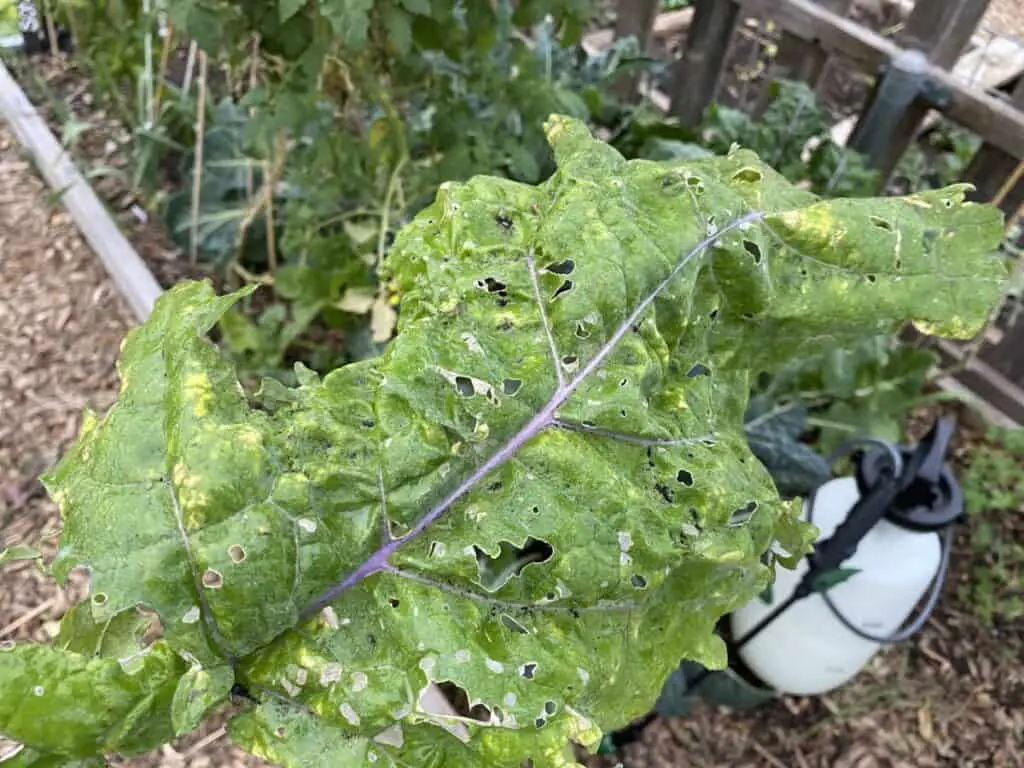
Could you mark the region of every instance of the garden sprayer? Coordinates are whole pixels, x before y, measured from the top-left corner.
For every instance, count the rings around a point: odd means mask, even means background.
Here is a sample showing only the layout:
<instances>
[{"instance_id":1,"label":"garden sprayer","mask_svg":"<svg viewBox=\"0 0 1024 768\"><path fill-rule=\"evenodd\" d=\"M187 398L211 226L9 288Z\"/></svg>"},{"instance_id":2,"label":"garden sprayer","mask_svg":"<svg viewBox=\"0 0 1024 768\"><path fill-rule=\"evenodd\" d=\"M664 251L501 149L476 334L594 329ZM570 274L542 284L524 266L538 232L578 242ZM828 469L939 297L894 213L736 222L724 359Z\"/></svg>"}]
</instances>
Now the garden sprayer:
<instances>
[{"instance_id":1,"label":"garden sprayer","mask_svg":"<svg viewBox=\"0 0 1024 768\"><path fill-rule=\"evenodd\" d=\"M919 631L933 612L948 572L953 526L963 515L964 501L961 489L945 459L954 430L953 421L939 419L917 446L897 446L871 437L848 441L834 453L830 464L860 445L870 448L856 460L853 474L829 480L808 495L802 516L819 529L813 551L792 570L778 567L773 587L725 619L731 667L721 672L710 671L693 662L684 662L668 679L653 714L639 723L606 739L602 752L631 740L654 715L687 715L700 697L712 704L750 709L781 695L818 695L832 690L851 680L884 645L901 642ZM915 618L908 620L923 597L925 602Z\"/></svg>"}]
</instances>

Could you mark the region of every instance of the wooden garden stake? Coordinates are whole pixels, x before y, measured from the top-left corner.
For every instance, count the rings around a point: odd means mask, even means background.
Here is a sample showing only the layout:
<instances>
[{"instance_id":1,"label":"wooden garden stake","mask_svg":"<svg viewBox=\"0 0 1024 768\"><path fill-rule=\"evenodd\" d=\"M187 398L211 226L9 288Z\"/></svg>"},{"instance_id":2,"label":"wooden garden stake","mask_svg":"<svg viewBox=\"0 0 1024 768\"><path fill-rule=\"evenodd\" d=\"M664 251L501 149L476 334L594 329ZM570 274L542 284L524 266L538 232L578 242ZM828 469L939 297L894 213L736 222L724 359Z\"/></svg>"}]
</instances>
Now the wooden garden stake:
<instances>
[{"instance_id":1,"label":"wooden garden stake","mask_svg":"<svg viewBox=\"0 0 1024 768\"><path fill-rule=\"evenodd\" d=\"M1010 191L1024 176L1024 159L1021 159L1017 164L1014 170L1010 175L1003 183L990 202L997 207L1001 205Z\"/></svg>"},{"instance_id":2,"label":"wooden garden stake","mask_svg":"<svg viewBox=\"0 0 1024 768\"><path fill-rule=\"evenodd\" d=\"M194 156L190 243L190 264L196 264L198 251L198 238L200 203L203 166L203 150L205 134L205 117L208 67L208 58L205 51L198 51L199 65L198 98L196 129L196 140Z\"/></svg>"}]
</instances>

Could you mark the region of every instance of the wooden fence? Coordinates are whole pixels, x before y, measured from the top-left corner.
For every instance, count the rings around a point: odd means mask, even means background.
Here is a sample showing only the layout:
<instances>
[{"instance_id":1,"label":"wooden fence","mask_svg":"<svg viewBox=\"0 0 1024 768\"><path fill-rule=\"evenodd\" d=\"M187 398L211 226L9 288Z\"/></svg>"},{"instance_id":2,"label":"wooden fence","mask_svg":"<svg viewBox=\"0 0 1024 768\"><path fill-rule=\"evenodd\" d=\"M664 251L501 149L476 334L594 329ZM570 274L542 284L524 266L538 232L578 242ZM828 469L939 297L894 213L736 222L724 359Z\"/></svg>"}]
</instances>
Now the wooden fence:
<instances>
[{"instance_id":1,"label":"wooden fence","mask_svg":"<svg viewBox=\"0 0 1024 768\"><path fill-rule=\"evenodd\" d=\"M696 0L691 8L659 15L660 0L619 0L614 32L597 32L584 41L592 47L604 47L614 38L635 37L650 51L655 38L686 36L681 53L671 64L669 83L663 92L634 78L622 84L624 94L641 95L688 126L698 123L718 92L732 44L745 20L756 18L782 31L763 84L779 78L797 79L817 87L830 58L837 57L874 81L849 133L848 145L865 152L871 165L888 178L934 109L983 140L962 176L975 185L974 199L998 204L1007 216L1007 230L1021 214L1024 192L1024 78L1015 70L1001 90L983 87L956 76L952 70L970 44L991 0L916 0L896 37L885 36L847 17L855 0ZM983 337L966 344L914 337L936 348L958 385L968 389L1018 424L1024 424L1024 312L1008 304ZM901 105L896 115L887 104L887 120L880 138L872 108L886 95L882 83L909 60L923 69L925 87Z\"/></svg>"}]
</instances>

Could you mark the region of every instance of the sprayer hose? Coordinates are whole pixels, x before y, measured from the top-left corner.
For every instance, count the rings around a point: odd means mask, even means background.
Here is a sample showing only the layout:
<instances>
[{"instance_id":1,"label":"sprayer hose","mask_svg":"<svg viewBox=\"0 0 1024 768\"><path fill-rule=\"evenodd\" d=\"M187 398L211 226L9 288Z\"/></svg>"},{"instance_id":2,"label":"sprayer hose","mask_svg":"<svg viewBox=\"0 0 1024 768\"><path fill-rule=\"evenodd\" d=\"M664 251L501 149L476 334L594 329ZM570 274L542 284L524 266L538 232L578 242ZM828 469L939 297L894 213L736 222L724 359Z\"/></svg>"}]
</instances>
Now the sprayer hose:
<instances>
[{"instance_id":1,"label":"sprayer hose","mask_svg":"<svg viewBox=\"0 0 1024 768\"><path fill-rule=\"evenodd\" d=\"M907 626L889 635L875 635L857 626L840 611L826 591L820 593L826 605L834 616L849 630L863 639L880 644L893 644L905 641L918 632L930 618L936 606L949 571L953 538L952 526L948 526L942 530L940 563L932 584L927 600L920 614ZM857 444L870 444L881 448L888 453L893 462L894 471L897 476L902 472L903 466L902 458L893 446L884 441L872 438L856 438L843 442L828 459L830 466ZM817 494L817 487L809 495L807 501L807 518L809 523L813 524L813 512Z\"/></svg>"}]
</instances>

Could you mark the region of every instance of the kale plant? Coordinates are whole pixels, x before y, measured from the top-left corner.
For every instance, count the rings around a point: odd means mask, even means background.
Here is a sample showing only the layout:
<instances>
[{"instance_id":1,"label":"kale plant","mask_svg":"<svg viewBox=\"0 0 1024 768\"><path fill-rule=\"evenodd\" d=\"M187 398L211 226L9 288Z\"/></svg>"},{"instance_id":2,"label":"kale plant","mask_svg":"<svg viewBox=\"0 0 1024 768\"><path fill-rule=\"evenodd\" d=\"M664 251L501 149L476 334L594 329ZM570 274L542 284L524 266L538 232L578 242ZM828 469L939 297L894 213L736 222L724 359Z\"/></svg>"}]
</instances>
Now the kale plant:
<instances>
[{"instance_id":1,"label":"kale plant","mask_svg":"<svg viewBox=\"0 0 1024 768\"><path fill-rule=\"evenodd\" d=\"M188 731L240 693L230 731L236 743L266 760L290 766L385 765L574 766L570 741L593 746L606 730L649 710L680 657L721 669L727 657L714 623L768 586L775 561L792 566L813 537L748 448L743 425L752 371L813 345L842 343L913 320L932 332L966 338L981 325L1001 289L1005 268L994 254L1001 232L999 211L964 201L964 186L898 199L823 200L790 185L749 151L687 162L627 161L579 122L555 116L545 125L558 170L539 186L484 176L442 186L435 202L404 227L385 263L386 276L403 301L399 332L381 355L319 376L302 369L293 389L273 380L251 396L205 335L240 295L215 296L208 283L183 283L170 290L122 346L120 400L103 418L90 414L75 444L45 480L65 522L52 573L60 583L77 567L90 573L90 597L67 614L55 645L0 645L0 731L25 745L11 765L103 765L102 754L142 752ZM443 717L420 699L431 683L465 703L459 717Z\"/></svg>"}]
</instances>

